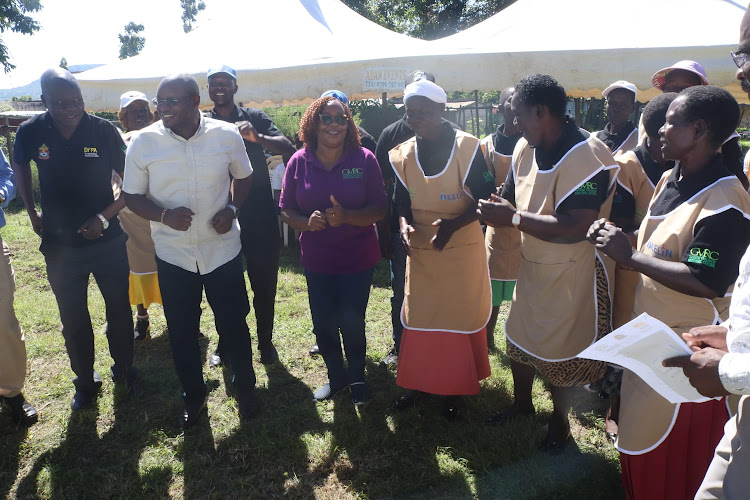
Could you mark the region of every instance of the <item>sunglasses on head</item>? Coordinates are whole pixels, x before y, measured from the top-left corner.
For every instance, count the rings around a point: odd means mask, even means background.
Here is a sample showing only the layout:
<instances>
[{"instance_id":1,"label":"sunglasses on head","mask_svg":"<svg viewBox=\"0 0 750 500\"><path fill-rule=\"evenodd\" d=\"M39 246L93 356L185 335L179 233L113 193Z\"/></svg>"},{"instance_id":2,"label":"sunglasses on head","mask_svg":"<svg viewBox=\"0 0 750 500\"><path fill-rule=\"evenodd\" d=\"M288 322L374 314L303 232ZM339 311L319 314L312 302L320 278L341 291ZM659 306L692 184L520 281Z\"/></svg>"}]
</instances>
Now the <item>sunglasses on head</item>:
<instances>
[{"instance_id":1,"label":"sunglasses on head","mask_svg":"<svg viewBox=\"0 0 750 500\"><path fill-rule=\"evenodd\" d=\"M331 125L335 121L339 125L343 126L347 125L348 117L344 115L331 116L331 115L320 114L319 116L321 121L324 125Z\"/></svg>"}]
</instances>

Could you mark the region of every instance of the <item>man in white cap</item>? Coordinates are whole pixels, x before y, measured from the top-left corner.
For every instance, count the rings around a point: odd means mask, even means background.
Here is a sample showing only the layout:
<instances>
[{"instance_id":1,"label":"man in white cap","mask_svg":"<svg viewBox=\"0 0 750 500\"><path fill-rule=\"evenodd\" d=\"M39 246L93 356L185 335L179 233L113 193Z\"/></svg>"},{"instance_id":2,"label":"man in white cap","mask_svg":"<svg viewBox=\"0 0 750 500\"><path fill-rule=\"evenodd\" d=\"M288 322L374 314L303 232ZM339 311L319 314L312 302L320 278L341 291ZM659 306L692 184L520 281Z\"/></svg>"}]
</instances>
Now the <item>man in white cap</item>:
<instances>
[{"instance_id":1,"label":"man in white cap","mask_svg":"<svg viewBox=\"0 0 750 500\"><path fill-rule=\"evenodd\" d=\"M224 65L209 69L207 73L209 98L215 103L208 117L237 124L243 137L246 152L255 172L251 189L243 206L239 206L238 219L241 229L242 250L247 264L247 273L253 293L253 298L257 327L257 337L260 360L264 365L278 361L278 353L272 342L273 323L280 250L276 206L273 198L264 150L268 149L275 154L281 154L286 162L295 151L294 146L276 127L271 118L259 109L237 106L233 100L238 90L235 69ZM223 348L221 340L218 347L209 358L209 365L213 367L222 365Z\"/></svg>"},{"instance_id":2,"label":"man in white cap","mask_svg":"<svg viewBox=\"0 0 750 500\"><path fill-rule=\"evenodd\" d=\"M596 137L607 145L614 156L633 149L638 145L638 132L630 117L635 107L637 89L635 85L621 79L611 84L601 94L606 100L605 109L608 121L603 130L597 132Z\"/></svg>"}]
</instances>

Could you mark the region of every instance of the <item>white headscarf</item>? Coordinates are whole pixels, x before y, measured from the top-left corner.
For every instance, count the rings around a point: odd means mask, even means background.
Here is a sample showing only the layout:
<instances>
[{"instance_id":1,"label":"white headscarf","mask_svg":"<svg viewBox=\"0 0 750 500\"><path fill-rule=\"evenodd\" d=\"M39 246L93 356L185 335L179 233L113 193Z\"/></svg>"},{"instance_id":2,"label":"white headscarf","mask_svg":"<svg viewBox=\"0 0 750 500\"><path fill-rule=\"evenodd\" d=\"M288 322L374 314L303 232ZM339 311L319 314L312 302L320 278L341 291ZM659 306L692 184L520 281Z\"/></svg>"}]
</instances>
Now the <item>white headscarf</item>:
<instances>
[{"instance_id":1,"label":"white headscarf","mask_svg":"<svg viewBox=\"0 0 750 500\"><path fill-rule=\"evenodd\" d=\"M447 97L445 91L438 85L428 80L419 80L407 85L404 91L404 101L413 96L422 96L427 98L436 103L443 104L447 104Z\"/></svg>"}]
</instances>

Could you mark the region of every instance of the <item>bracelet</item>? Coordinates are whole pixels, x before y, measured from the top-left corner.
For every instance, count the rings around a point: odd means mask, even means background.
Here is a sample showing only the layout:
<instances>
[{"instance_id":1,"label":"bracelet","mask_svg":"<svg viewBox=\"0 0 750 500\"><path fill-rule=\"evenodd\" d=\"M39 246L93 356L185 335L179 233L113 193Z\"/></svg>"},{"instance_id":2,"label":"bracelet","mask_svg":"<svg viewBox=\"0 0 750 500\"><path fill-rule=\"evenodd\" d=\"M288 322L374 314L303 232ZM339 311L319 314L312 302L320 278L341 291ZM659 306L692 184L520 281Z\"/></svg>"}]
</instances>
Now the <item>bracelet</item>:
<instances>
[{"instance_id":1,"label":"bracelet","mask_svg":"<svg viewBox=\"0 0 750 500\"><path fill-rule=\"evenodd\" d=\"M231 209L233 212L235 218L237 218L238 212L238 208L232 204L228 204L227 207Z\"/></svg>"},{"instance_id":2,"label":"bracelet","mask_svg":"<svg viewBox=\"0 0 750 500\"><path fill-rule=\"evenodd\" d=\"M165 209L161 212L160 221L163 225L164 224L164 220L165 216L168 211L168 209Z\"/></svg>"}]
</instances>

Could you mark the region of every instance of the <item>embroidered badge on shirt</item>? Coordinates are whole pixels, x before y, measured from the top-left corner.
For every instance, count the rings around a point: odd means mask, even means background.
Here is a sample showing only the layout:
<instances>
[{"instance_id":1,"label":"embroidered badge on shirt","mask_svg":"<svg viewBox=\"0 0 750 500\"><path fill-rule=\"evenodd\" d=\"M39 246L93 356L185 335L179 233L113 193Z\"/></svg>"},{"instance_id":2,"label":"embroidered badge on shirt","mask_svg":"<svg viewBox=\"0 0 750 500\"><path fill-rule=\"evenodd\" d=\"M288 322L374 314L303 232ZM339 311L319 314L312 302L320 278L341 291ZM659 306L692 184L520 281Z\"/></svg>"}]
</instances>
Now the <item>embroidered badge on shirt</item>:
<instances>
[{"instance_id":1,"label":"embroidered badge on shirt","mask_svg":"<svg viewBox=\"0 0 750 500\"><path fill-rule=\"evenodd\" d=\"M38 152L38 159L43 160L48 160L49 158L49 148L44 144L43 144L39 147Z\"/></svg>"},{"instance_id":2,"label":"embroidered badge on shirt","mask_svg":"<svg viewBox=\"0 0 750 500\"><path fill-rule=\"evenodd\" d=\"M89 158L99 158L97 148L93 147L84 147L83 150L84 153L84 157Z\"/></svg>"},{"instance_id":3,"label":"embroidered badge on shirt","mask_svg":"<svg viewBox=\"0 0 750 500\"><path fill-rule=\"evenodd\" d=\"M352 179L363 178L363 168L354 168L348 169L346 168L342 169L342 179Z\"/></svg>"}]
</instances>

